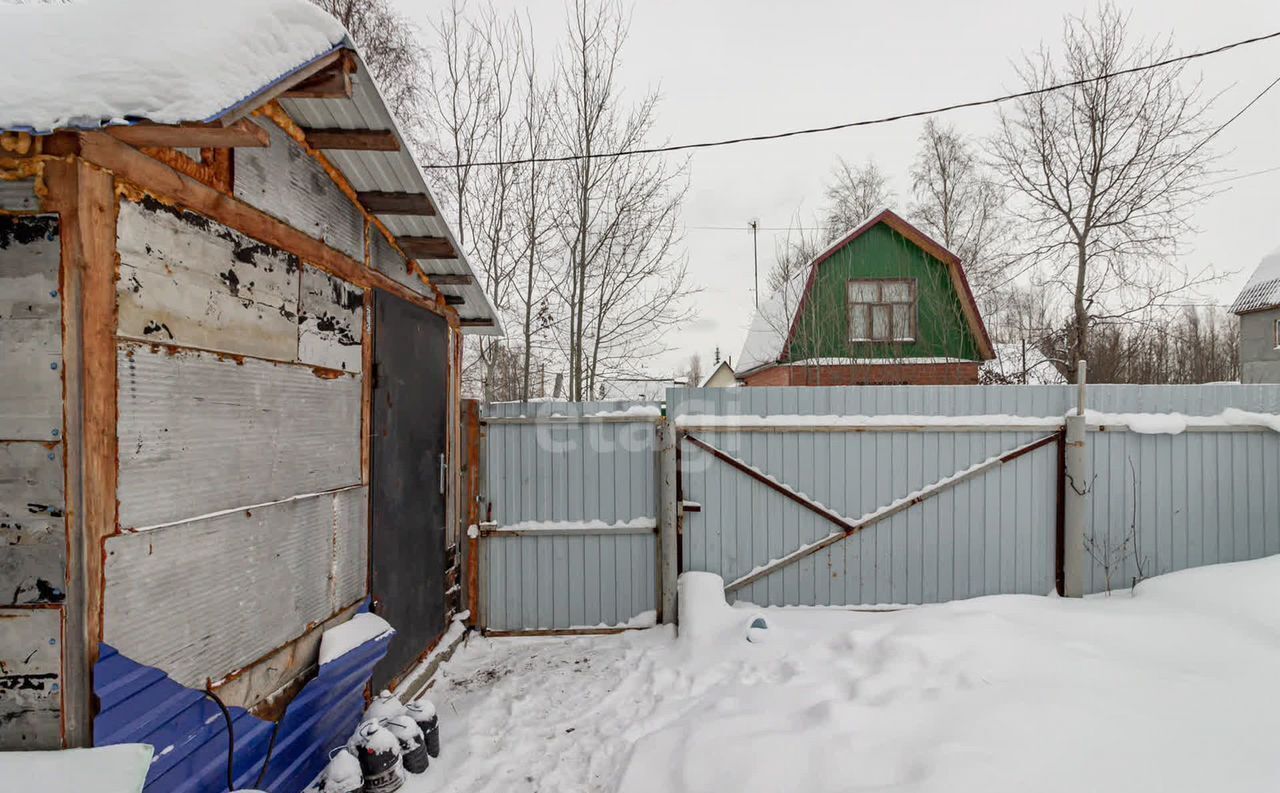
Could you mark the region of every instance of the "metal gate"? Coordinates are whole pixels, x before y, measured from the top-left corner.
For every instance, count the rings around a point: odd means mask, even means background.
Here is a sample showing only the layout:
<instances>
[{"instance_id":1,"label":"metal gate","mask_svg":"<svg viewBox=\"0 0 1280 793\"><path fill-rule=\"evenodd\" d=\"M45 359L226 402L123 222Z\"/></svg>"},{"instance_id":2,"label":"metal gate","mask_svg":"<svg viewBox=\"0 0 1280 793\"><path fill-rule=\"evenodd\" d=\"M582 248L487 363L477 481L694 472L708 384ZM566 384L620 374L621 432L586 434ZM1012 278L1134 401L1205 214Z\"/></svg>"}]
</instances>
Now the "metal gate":
<instances>
[{"instance_id":1,"label":"metal gate","mask_svg":"<svg viewBox=\"0 0 1280 793\"><path fill-rule=\"evenodd\" d=\"M1047 593L1055 587L1055 535L1059 519L1058 472L1061 430L1056 426L1005 427L788 422L784 419L732 427L732 421L711 423L682 422L678 429L683 526L680 569L713 571L725 578L727 595L762 605L835 605L927 603L986 594L1017 592Z\"/></svg>"},{"instance_id":2,"label":"metal gate","mask_svg":"<svg viewBox=\"0 0 1280 793\"><path fill-rule=\"evenodd\" d=\"M479 522L471 531L479 537L477 624L494 633L556 632L592 632L652 624L656 608L657 500L655 427L661 416L657 403L607 402L571 403L544 402L487 404L481 423L480 447L482 478Z\"/></svg>"}]
</instances>

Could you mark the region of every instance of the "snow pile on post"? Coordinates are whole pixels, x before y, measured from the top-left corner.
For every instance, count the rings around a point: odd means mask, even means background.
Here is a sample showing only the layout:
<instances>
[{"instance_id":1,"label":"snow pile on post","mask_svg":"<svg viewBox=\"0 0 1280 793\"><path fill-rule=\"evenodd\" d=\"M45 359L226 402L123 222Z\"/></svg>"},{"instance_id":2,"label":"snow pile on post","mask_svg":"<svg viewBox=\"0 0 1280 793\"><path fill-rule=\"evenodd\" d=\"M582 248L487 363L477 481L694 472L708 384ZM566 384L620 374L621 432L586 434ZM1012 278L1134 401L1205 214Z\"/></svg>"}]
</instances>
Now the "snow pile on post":
<instances>
[{"instance_id":1,"label":"snow pile on post","mask_svg":"<svg viewBox=\"0 0 1280 793\"><path fill-rule=\"evenodd\" d=\"M347 41L343 26L307 0L222 0L215 4L161 0L114 0L107 2L0 4L0 50L5 53L7 68L0 70L0 130L46 132L65 127L91 128L141 119L167 124L212 120L265 87L264 81L282 78Z\"/></svg>"},{"instance_id":2,"label":"snow pile on post","mask_svg":"<svg viewBox=\"0 0 1280 793\"><path fill-rule=\"evenodd\" d=\"M685 572L678 578L679 615L678 636L683 644L712 646L737 643L749 638L759 638L759 631L768 628L762 613L733 608L724 598L725 586L721 576L706 572Z\"/></svg>"}]
</instances>

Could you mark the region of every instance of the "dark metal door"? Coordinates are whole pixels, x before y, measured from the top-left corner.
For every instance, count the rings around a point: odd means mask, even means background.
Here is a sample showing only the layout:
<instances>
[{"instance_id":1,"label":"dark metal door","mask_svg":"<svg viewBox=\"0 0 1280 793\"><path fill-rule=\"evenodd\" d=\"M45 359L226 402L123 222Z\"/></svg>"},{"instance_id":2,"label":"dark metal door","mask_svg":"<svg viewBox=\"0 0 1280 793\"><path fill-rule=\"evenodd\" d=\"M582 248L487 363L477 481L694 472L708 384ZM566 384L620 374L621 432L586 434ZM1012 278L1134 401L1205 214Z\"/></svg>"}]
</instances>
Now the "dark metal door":
<instances>
[{"instance_id":1,"label":"dark metal door","mask_svg":"<svg viewBox=\"0 0 1280 793\"><path fill-rule=\"evenodd\" d=\"M371 592L378 604L377 612L397 630L387 655L373 671L375 692L405 672L445 629L445 502L442 465L446 444L448 377L448 327L442 318L390 294L376 292L371 477Z\"/></svg>"}]
</instances>

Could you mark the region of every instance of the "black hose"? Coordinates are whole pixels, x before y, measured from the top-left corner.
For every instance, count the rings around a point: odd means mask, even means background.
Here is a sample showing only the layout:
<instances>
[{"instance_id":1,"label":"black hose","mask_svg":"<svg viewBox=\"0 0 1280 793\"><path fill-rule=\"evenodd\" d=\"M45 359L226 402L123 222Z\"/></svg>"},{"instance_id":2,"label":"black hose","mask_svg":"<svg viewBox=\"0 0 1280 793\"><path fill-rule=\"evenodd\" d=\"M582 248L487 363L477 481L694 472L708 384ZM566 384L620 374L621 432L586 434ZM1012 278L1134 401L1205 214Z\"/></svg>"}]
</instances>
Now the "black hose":
<instances>
[{"instance_id":1,"label":"black hose","mask_svg":"<svg viewBox=\"0 0 1280 793\"><path fill-rule=\"evenodd\" d=\"M202 693L217 704L225 720L228 736L227 769L227 789L229 793L236 790L234 782L234 751L235 744L233 723L229 710L220 698L210 690L205 689ZM260 786L267 772L281 724L287 711L287 704L279 718L273 722L272 730L262 767L254 783L255 788Z\"/></svg>"},{"instance_id":2,"label":"black hose","mask_svg":"<svg viewBox=\"0 0 1280 793\"><path fill-rule=\"evenodd\" d=\"M287 712L287 703L285 708L274 722L271 735L262 767L255 781L254 787L259 788L267 772L281 724Z\"/></svg>"},{"instance_id":3,"label":"black hose","mask_svg":"<svg viewBox=\"0 0 1280 793\"><path fill-rule=\"evenodd\" d=\"M234 760L234 731L231 714L220 698L210 690L203 690L204 695L214 701L221 711L224 718L228 735L227 770L227 791L235 791L233 766Z\"/></svg>"}]
</instances>

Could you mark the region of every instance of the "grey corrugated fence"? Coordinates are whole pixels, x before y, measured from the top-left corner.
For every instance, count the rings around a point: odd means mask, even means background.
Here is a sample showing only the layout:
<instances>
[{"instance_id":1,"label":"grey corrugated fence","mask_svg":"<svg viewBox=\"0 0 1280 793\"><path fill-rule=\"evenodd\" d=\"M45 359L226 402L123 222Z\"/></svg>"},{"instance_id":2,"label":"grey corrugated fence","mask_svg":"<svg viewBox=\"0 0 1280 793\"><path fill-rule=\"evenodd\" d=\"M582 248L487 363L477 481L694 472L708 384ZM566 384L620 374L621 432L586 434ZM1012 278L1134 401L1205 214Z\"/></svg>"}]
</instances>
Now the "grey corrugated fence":
<instances>
[{"instance_id":1,"label":"grey corrugated fence","mask_svg":"<svg viewBox=\"0 0 1280 793\"><path fill-rule=\"evenodd\" d=\"M665 408L679 451L679 569L712 571L725 577L730 596L765 605L927 603L994 593L1048 594L1060 572L1062 417L1077 404L1073 386L883 387L671 389ZM656 542L645 520L639 534L525 536L493 530L528 521L598 521L609 524L661 515L655 479L654 417L598 417L632 407L631 402L580 405L499 405L488 408L486 494L494 514L482 556L483 612L489 628L511 630L617 624L653 607ZM1184 432L1125 414L1219 415L1226 409L1280 415L1280 386L1089 386L1086 483L1085 590L1129 587L1134 579L1201 565L1280 553L1280 436L1273 418L1193 421ZM539 423L501 423L536 411ZM545 419L549 413L597 417Z\"/></svg>"},{"instance_id":2,"label":"grey corrugated fence","mask_svg":"<svg viewBox=\"0 0 1280 793\"><path fill-rule=\"evenodd\" d=\"M481 540L481 621L490 631L559 630L622 625L655 608L657 492L654 433L659 414L659 405L627 402L559 403L497 403L484 407L483 425L484 495L488 507Z\"/></svg>"}]
</instances>

